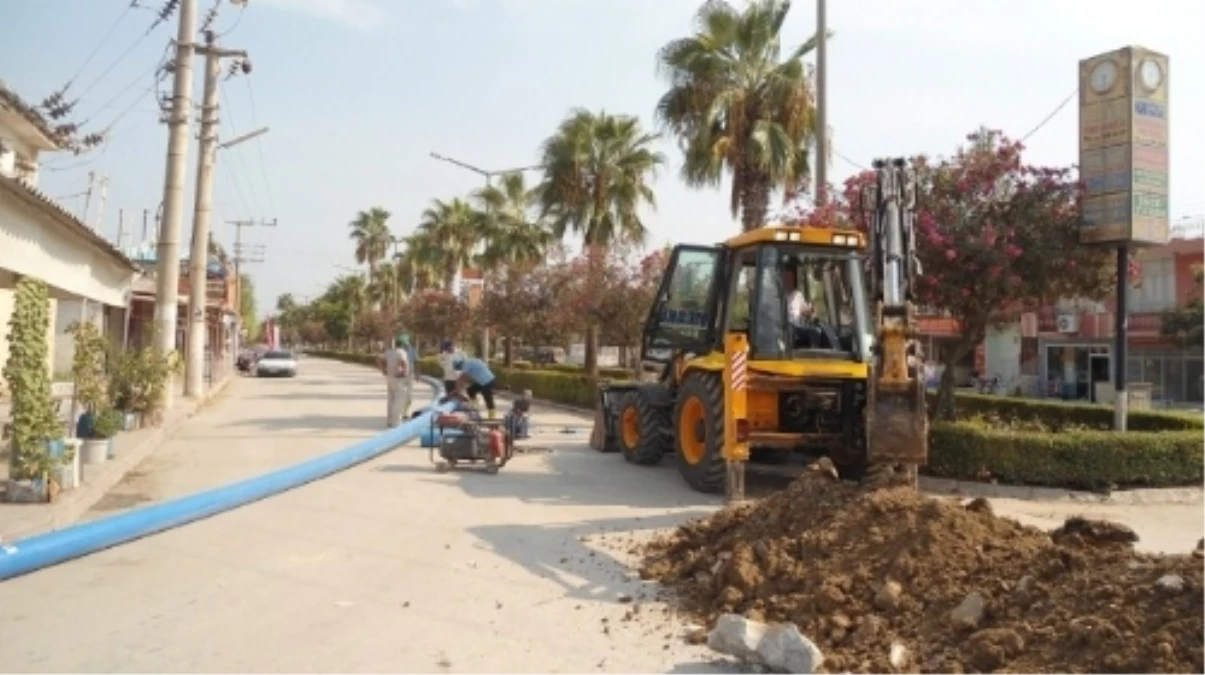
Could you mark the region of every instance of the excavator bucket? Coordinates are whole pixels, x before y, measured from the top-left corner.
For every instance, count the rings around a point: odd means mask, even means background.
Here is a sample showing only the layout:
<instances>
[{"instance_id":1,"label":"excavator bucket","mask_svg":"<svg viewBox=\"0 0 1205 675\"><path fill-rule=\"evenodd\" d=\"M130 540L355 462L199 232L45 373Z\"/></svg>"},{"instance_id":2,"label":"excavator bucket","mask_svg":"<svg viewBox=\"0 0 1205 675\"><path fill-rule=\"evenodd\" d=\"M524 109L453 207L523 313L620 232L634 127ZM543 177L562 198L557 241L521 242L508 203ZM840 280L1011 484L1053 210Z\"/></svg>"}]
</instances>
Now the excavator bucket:
<instances>
[{"instance_id":1,"label":"excavator bucket","mask_svg":"<svg viewBox=\"0 0 1205 675\"><path fill-rule=\"evenodd\" d=\"M929 453L928 420L923 389L919 386L911 386L903 391L885 391L878 389L872 393L867 419L867 440L868 462L871 466L895 464L917 466L926 465Z\"/></svg>"}]
</instances>

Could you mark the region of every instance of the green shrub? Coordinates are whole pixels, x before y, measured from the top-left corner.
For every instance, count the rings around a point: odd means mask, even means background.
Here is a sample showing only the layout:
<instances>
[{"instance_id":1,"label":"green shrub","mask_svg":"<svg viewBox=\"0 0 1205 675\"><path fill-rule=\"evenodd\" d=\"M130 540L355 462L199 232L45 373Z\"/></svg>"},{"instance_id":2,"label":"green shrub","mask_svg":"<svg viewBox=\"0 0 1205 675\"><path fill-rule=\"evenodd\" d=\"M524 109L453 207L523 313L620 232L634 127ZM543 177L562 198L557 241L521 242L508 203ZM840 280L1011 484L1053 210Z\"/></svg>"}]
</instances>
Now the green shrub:
<instances>
[{"instance_id":1,"label":"green shrub","mask_svg":"<svg viewBox=\"0 0 1205 675\"><path fill-rule=\"evenodd\" d=\"M62 436L62 429L51 393L51 383L48 365L49 351L48 340L50 319L48 287L44 282L25 276L16 283L12 313L9 318L7 337L10 351L2 373L11 394L11 421L5 425L5 436L11 438L10 478L14 480L39 480L49 476L58 461L51 456L48 443Z\"/></svg>"},{"instance_id":2,"label":"green shrub","mask_svg":"<svg viewBox=\"0 0 1205 675\"><path fill-rule=\"evenodd\" d=\"M1093 490L1121 487L1158 487L1201 484L1205 477L1202 435L1199 431L1137 431L1122 433L1098 430L1063 431L1058 433L993 428L974 422L938 422L931 427L930 456L927 473L933 476L963 480L993 479L1005 483Z\"/></svg>"},{"instance_id":3,"label":"green shrub","mask_svg":"<svg viewBox=\"0 0 1205 675\"><path fill-rule=\"evenodd\" d=\"M1036 421L1053 430L1081 427L1100 430L1111 430L1113 423L1113 408L1100 405L965 393L957 393L956 398L956 413L959 419L980 416L992 416L1008 421ZM1205 430L1205 420L1201 416L1167 411L1130 411L1127 420L1127 429L1134 431ZM935 394L930 393L930 404L935 400Z\"/></svg>"}]
</instances>

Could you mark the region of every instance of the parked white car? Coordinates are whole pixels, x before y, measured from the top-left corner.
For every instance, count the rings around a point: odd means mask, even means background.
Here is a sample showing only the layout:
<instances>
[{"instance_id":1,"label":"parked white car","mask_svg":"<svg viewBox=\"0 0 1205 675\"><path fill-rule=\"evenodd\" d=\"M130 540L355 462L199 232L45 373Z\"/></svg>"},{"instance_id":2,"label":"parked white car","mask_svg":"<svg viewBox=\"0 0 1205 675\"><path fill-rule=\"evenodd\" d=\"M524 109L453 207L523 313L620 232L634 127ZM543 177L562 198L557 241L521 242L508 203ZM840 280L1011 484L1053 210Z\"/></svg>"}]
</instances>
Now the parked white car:
<instances>
[{"instance_id":1,"label":"parked white car","mask_svg":"<svg viewBox=\"0 0 1205 675\"><path fill-rule=\"evenodd\" d=\"M269 350L262 355L256 363L256 376L261 377L270 377L274 376L295 377L297 373L297 359L293 352L286 350Z\"/></svg>"}]
</instances>

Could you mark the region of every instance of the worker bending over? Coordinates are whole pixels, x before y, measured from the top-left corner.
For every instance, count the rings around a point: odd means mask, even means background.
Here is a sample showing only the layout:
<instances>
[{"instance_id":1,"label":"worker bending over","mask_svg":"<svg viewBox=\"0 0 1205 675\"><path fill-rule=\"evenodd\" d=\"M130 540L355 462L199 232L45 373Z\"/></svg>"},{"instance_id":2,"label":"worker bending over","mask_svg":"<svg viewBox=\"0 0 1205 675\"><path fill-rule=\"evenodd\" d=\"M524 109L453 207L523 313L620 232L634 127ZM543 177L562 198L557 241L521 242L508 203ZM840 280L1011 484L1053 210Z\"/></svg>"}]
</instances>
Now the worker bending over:
<instances>
[{"instance_id":1,"label":"worker bending over","mask_svg":"<svg viewBox=\"0 0 1205 675\"><path fill-rule=\"evenodd\" d=\"M494 385L496 380L495 376L486 364L479 358L457 358L453 366L460 374L457 380L456 393L475 401L477 394L480 393L485 402L489 419L495 419Z\"/></svg>"}]
</instances>

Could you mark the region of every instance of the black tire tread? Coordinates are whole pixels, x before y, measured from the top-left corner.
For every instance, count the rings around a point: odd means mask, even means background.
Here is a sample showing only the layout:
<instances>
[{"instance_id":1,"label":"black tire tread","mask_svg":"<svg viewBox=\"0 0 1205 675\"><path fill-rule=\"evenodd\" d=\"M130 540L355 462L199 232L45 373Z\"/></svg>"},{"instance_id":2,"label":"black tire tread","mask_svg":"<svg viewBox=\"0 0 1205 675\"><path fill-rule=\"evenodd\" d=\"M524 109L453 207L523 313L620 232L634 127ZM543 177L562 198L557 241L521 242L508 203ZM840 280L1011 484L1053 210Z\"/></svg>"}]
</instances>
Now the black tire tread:
<instances>
[{"instance_id":1,"label":"black tire tread","mask_svg":"<svg viewBox=\"0 0 1205 675\"><path fill-rule=\"evenodd\" d=\"M713 494L724 493L726 485L726 465L722 453L724 433L724 388L721 374L697 371L688 374L681 385L674 410L674 422L673 429L677 431L683 405L688 399L696 397L702 400L709 413L710 421L706 453L701 463L693 466L679 456L680 471L687 484L696 491ZM681 453L676 438L674 448Z\"/></svg>"},{"instance_id":2,"label":"black tire tread","mask_svg":"<svg viewBox=\"0 0 1205 675\"><path fill-rule=\"evenodd\" d=\"M673 427L671 414L673 410L673 394L661 384L648 384L627 395L621 408L620 420L628 407L635 407L640 421L640 438L636 447L630 449L624 444L621 430L619 442L625 460L634 464L650 466L659 463L667 449L672 447Z\"/></svg>"}]
</instances>

